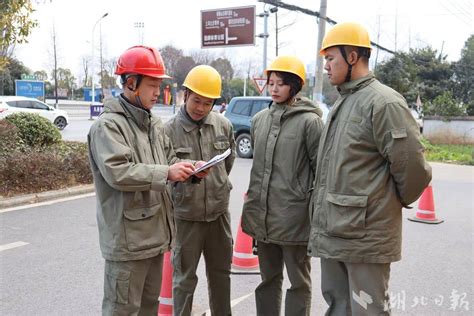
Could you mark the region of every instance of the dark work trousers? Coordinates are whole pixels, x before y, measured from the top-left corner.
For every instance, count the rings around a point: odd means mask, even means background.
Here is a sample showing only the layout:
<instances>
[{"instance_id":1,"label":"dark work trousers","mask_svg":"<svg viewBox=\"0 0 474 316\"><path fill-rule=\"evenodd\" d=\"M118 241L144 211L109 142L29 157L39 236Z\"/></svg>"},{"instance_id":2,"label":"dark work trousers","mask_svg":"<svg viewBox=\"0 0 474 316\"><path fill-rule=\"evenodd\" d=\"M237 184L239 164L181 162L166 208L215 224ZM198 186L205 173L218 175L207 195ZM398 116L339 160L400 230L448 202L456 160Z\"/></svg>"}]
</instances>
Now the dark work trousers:
<instances>
[{"instance_id":1,"label":"dark work trousers","mask_svg":"<svg viewBox=\"0 0 474 316\"><path fill-rule=\"evenodd\" d=\"M190 221L176 219L175 224L177 232L176 237L176 244L173 250L173 258L172 258L174 270L173 275L173 309L174 315L191 315L193 298L194 292L198 281L196 270L202 253L203 253L205 261L210 307L212 315L220 316L231 315L230 296L230 274L232 255L232 235L230 225L230 213L225 213L212 222Z\"/></svg>"},{"instance_id":2,"label":"dark work trousers","mask_svg":"<svg viewBox=\"0 0 474 316\"><path fill-rule=\"evenodd\" d=\"M282 296L283 270L284 264L291 284L291 287L286 290L285 305L285 316L293 315L298 316L310 315L311 301L311 265L310 258L307 254L307 245L281 245L269 243L258 242L258 256L262 281L258 286L255 291L257 315L266 316L280 315Z\"/></svg>"},{"instance_id":3,"label":"dark work trousers","mask_svg":"<svg viewBox=\"0 0 474 316\"><path fill-rule=\"evenodd\" d=\"M104 295L102 307L102 315L138 315L142 316L149 315L157 315L158 309L158 300L161 288L163 261L163 255L161 254L151 258L141 260L123 261L112 261L106 260L105 265L104 290Z\"/></svg>"},{"instance_id":4,"label":"dark work trousers","mask_svg":"<svg viewBox=\"0 0 474 316\"><path fill-rule=\"evenodd\" d=\"M323 296L329 306L326 315L335 316L344 315L390 315L388 291L388 286L390 274L390 263L351 263L321 258L321 286Z\"/></svg>"}]
</instances>

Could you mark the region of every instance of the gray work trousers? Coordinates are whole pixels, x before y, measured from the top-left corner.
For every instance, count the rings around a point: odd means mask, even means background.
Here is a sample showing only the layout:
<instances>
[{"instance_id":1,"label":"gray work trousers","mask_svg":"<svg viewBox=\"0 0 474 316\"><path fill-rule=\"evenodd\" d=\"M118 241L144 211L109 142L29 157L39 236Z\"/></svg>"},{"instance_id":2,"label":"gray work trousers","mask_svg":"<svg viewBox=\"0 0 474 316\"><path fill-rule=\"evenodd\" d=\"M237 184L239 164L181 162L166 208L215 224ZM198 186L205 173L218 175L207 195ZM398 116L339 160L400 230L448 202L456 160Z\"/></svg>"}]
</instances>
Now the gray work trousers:
<instances>
[{"instance_id":1,"label":"gray work trousers","mask_svg":"<svg viewBox=\"0 0 474 316\"><path fill-rule=\"evenodd\" d=\"M151 315L156 316L158 311L158 300L161 288L163 260L163 255L161 254L151 258L141 260L125 261L105 261L104 290L104 296L102 306L102 315Z\"/></svg>"},{"instance_id":2,"label":"gray work trousers","mask_svg":"<svg viewBox=\"0 0 474 316\"><path fill-rule=\"evenodd\" d=\"M321 258L321 286L323 296L329 306L325 315L331 316L362 315L390 315L388 291L388 286L390 274L390 263L351 263Z\"/></svg>"},{"instance_id":3,"label":"gray work trousers","mask_svg":"<svg viewBox=\"0 0 474 316\"><path fill-rule=\"evenodd\" d=\"M220 316L231 315L230 294L230 273L232 257L232 236L230 224L230 213L225 213L212 222L190 221L175 219L175 226L177 231L172 259L174 271L173 274L173 312L175 316L191 315L194 292L198 281L196 270L202 253L204 255L208 288L210 309L212 315Z\"/></svg>"},{"instance_id":4,"label":"gray work trousers","mask_svg":"<svg viewBox=\"0 0 474 316\"><path fill-rule=\"evenodd\" d=\"M311 265L310 258L307 254L307 246L303 245L282 245L260 242L258 242L258 254L260 270L262 281L258 286L255 291L257 315L268 316L280 315L282 296L283 270L284 264L292 287L287 289L285 300L285 315L289 316L292 315L299 316L310 315L311 303Z\"/></svg>"}]
</instances>

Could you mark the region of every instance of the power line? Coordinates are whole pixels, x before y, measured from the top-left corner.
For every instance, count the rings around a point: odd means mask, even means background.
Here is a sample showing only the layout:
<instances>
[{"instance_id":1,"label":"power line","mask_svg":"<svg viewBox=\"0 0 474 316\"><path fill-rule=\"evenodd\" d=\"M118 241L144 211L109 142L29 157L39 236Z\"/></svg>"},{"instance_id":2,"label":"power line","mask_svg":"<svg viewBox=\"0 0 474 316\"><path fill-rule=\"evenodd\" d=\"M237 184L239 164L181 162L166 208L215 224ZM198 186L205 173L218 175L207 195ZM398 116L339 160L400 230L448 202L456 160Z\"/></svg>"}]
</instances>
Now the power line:
<instances>
[{"instance_id":1,"label":"power line","mask_svg":"<svg viewBox=\"0 0 474 316\"><path fill-rule=\"evenodd\" d=\"M305 8L303 8L293 5L284 3L280 1L276 0L259 0L257 1L261 2L286 9L292 11L298 11L306 14L309 15L315 16L320 19L326 20L329 24L334 25L338 23L334 20L328 17L320 17L320 16L319 12L310 10ZM382 46L372 41L371 40L371 44L379 49L387 52L392 54L396 54L396 52Z\"/></svg>"}]
</instances>

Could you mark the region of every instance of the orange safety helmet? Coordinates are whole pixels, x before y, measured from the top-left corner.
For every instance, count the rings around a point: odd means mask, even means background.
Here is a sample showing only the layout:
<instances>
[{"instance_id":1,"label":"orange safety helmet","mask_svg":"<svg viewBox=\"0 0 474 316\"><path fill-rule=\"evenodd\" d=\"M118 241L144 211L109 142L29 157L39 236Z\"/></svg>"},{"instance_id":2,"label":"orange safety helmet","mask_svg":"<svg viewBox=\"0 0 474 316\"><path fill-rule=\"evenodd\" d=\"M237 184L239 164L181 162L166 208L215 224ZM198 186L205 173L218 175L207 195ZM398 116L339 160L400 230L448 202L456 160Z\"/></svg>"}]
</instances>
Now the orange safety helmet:
<instances>
[{"instance_id":1,"label":"orange safety helmet","mask_svg":"<svg viewBox=\"0 0 474 316\"><path fill-rule=\"evenodd\" d=\"M152 47L142 46L133 46L126 50L119 58L116 66L115 75L136 74L157 78L172 78L166 74L166 69L162 58L158 50Z\"/></svg>"}]
</instances>

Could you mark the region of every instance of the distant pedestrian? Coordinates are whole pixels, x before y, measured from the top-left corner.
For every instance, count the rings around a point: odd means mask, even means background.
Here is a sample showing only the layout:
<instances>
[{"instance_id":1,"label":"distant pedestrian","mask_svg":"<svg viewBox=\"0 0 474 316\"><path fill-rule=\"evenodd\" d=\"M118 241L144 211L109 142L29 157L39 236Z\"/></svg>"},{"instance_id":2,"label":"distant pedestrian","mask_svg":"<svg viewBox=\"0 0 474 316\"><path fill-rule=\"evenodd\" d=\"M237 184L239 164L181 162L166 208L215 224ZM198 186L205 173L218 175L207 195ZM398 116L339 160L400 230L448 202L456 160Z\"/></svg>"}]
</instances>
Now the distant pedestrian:
<instances>
[{"instance_id":1,"label":"distant pedestrian","mask_svg":"<svg viewBox=\"0 0 474 316\"><path fill-rule=\"evenodd\" d=\"M230 272L232 256L232 237L229 208L229 199L232 186L228 175L232 169L235 157L235 144L232 125L225 117L212 111L215 101L221 97L221 76L212 66L200 65L190 70L183 84L185 88L185 103L177 114L165 126L165 131L170 138L178 156L183 159L208 160L230 149L231 153L224 161L214 166L208 177L200 181L188 181L172 185L172 189L175 207L174 217L177 230L176 244L173 250L173 307L174 315L191 315L193 298L197 282L196 270L202 254L204 254L211 315L231 315L230 294Z\"/></svg>"},{"instance_id":2,"label":"distant pedestrian","mask_svg":"<svg viewBox=\"0 0 474 316\"><path fill-rule=\"evenodd\" d=\"M319 146L315 186L311 216L311 230L308 252L313 256L321 258L322 294L329 306L326 315L390 315L388 289L391 262L401 260L402 209L417 199L431 180L431 168L424 159L419 130L403 97L392 89L380 83L369 70L371 47L368 32L357 23L340 23L333 27L323 39L321 53L326 59L325 69L331 84L337 87L340 95L328 116Z\"/></svg>"},{"instance_id":3,"label":"distant pedestrian","mask_svg":"<svg viewBox=\"0 0 474 316\"><path fill-rule=\"evenodd\" d=\"M322 111L318 106L308 99L297 96L304 84L306 78L304 65L298 58L291 56L280 56L274 60L266 71L268 91L272 98L270 106L255 115L252 121L251 132L252 146L254 153L248 192L248 199L244 205L242 220L242 230L257 240L258 256L262 281L255 291L257 315L280 315L282 296L283 268L285 267L292 286L286 291L285 304L285 315L310 315L311 299L311 269L310 258L307 254L307 245L309 237L310 223L308 210L314 177L316 158L320 136L323 126Z\"/></svg>"},{"instance_id":4,"label":"distant pedestrian","mask_svg":"<svg viewBox=\"0 0 474 316\"><path fill-rule=\"evenodd\" d=\"M104 293L102 308L102 315L157 315L158 301L161 285L163 253L170 249L174 232L171 198L167 188L168 181L185 181L195 169L192 162L180 162L176 157L169 138L165 135L161 120L150 111L158 99L162 78L168 78L162 58L156 49L143 46L136 46L128 49L119 57L115 73L120 76L124 91L118 98L105 100L104 111L91 128L88 135L90 161L93 174L97 200L97 218L101 251L105 260Z\"/></svg>"}]
</instances>

